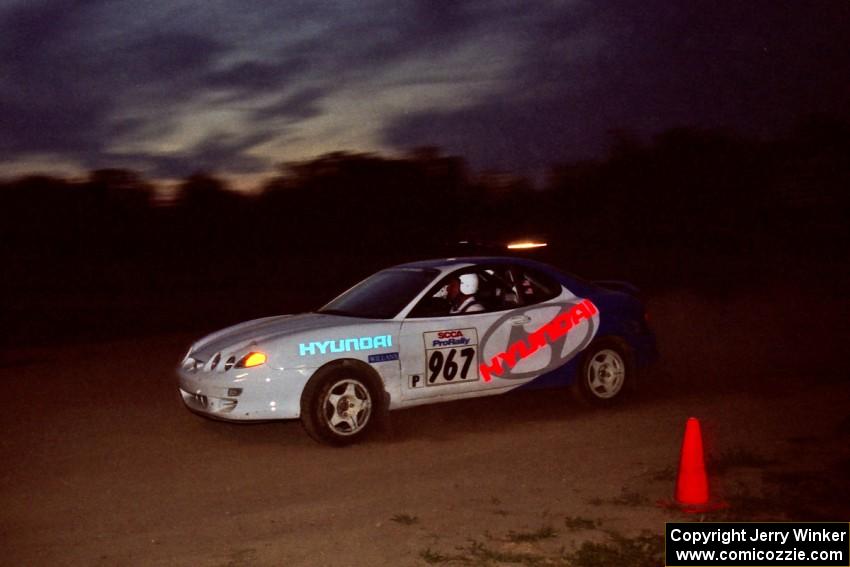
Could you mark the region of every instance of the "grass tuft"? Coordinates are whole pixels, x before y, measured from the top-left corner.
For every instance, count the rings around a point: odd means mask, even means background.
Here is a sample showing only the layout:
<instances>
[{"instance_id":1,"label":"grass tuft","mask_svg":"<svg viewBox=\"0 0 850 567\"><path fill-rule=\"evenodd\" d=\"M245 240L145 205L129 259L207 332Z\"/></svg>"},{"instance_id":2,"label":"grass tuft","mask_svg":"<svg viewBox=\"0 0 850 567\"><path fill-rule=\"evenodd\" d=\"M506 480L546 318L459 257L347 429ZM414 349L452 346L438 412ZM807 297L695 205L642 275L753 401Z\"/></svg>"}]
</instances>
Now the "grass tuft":
<instances>
[{"instance_id":1,"label":"grass tuft","mask_svg":"<svg viewBox=\"0 0 850 567\"><path fill-rule=\"evenodd\" d=\"M677 471L671 464L663 469L661 469L653 473L651 477L652 480L658 482L671 482L676 479Z\"/></svg>"},{"instance_id":2,"label":"grass tuft","mask_svg":"<svg viewBox=\"0 0 850 567\"><path fill-rule=\"evenodd\" d=\"M488 547L476 540L470 540L468 545L456 548L459 554L447 555L434 551L429 548L420 552L419 556L429 564L448 563L456 563L466 565L491 566L505 564L516 564L534 567L539 566L584 567L660 567L663 563L663 537L648 533L631 539L614 532L608 532L608 541L602 543L584 542L578 550L569 552L562 546L557 554L541 554L509 550L499 550Z\"/></svg>"},{"instance_id":3,"label":"grass tuft","mask_svg":"<svg viewBox=\"0 0 850 567\"><path fill-rule=\"evenodd\" d=\"M450 556L444 555L440 553L433 551L429 548L419 552L420 557L426 562L430 564L445 563L451 561L456 558Z\"/></svg>"},{"instance_id":4,"label":"grass tuft","mask_svg":"<svg viewBox=\"0 0 850 567\"><path fill-rule=\"evenodd\" d=\"M567 530L572 532L586 530L593 530L599 526L599 522L596 520L580 517L567 516L564 520L564 523Z\"/></svg>"},{"instance_id":5,"label":"grass tuft","mask_svg":"<svg viewBox=\"0 0 850 567\"><path fill-rule=\"evenodd\" d=\"M534 566L545 564L546 558L539 555L525 552L503 551L496 550L486 547L482 543L473 540L464 550L469 554L466 557L466 562L475 565L488 565L506 563L514 563L523 565Z\"/></svg>"},{"instance_id":6,"label":"grass tuft","mask_svg":"<svg viewBox=\"0 0 850 567\"><path fill-rule=\"evenodd\" d=\"M611 500L611 503L616 505L636 507L645 505L649 503L649 500L647 496L633 491L628 491L624 489L618 497Z\"/></svg>"},{"instance_id":7,"label":"grass tuft","mask_svg":"<svg viewBox=\"0 0 850 567\"><path fill-rule=\"evenodd\" d=\"M533 542L556 537L557 533L552 526L544 526L532 532L518 532L510 531L507 536L507 540L514 543Z\"/></svg>"},{"instance_id":8,"label":"grass tuft","mask_svg":"<svg viewBox=\"0 0 850 567\"><path fill-rule=\"evenodd\" d=\"M611 566L626 567L650 567L663 565L664 542L662 536L647 534L631 538L612 532L609 535L609 541L601 543L589 542L584 542L578 550L563 557L572 567L607 567Z\"/></svg>"},{"instance_id":9,"label":"grass tuft","mask_svg":"<svg viewBox=\"0 0 850 567\"><path fill-rule=\"evenodd\" d=\"M418 517L406 514L395 514L391 519L392 521L402 525L406 525L407 526L416 524L419 520Z\"/></svg>"}]
</instances>

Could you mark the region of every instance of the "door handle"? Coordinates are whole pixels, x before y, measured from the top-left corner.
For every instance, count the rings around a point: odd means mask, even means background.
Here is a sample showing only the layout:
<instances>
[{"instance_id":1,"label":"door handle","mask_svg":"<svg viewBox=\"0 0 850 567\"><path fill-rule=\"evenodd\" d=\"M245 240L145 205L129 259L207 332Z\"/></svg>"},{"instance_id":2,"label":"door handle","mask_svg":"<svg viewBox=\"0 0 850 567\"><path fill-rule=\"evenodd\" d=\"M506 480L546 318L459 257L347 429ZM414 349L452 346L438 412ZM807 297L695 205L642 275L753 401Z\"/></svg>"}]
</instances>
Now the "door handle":
<instances>
[{"instance_id":1,"label":"door handle","mask_svg":"<svg viewBox=\"0 0 850 567\"><path fill-rule=\"evenodd\" d=\"M515 326L524 325L531 321L530 317L523 315L519 315L521 316L510 317L511 324Z\"/></svg>"}]
</instances>

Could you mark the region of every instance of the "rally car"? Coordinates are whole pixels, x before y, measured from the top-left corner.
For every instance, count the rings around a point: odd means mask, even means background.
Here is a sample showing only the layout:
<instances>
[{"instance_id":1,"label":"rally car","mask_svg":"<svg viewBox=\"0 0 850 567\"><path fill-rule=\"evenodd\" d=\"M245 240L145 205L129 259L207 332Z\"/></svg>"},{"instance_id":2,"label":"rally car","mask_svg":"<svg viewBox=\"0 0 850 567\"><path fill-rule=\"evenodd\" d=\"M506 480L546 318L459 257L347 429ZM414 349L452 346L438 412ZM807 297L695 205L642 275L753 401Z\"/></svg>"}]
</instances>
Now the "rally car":
<instances>
[{"instance_id":1,"label":"rally car","mask_svg":"<svg viewBox=\"0 0 850 567\"><path fill-rule=\"evenodd\" d=\"M307 432L318 441L342 446L359 440L392 410L424 404L499 394L520 388L570 386L580 399L603 406L616 401L634 384L636 371L650 363L655 356L655 341L634 288L622 282L592 283L529 259L493 257L439 259L405 264L378 271L315 312L255 319L211 334L192 345L178 369L180 394L188 409L212 418L238 421L300 418Z\"/></svg>"}]
</instances>

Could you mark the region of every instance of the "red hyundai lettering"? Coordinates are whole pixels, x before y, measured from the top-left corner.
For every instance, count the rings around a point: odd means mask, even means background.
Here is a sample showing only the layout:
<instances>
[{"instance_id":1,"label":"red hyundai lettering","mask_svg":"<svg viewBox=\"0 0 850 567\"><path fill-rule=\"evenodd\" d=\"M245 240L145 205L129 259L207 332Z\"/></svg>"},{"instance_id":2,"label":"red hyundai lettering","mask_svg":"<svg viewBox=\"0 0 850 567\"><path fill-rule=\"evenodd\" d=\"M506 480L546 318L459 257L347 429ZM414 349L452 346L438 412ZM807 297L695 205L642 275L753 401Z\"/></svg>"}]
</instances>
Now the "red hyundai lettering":
<instances>
[{"instance_id":1,"label":"red hyundai lettering","mask_svg":"<svg viewBox=\"0 0 850 567\"><path fill-rule=\"evenodd\" d=\"M589 299L585 299L580 303L575 305L567 312L561 313L529 336L528 345L523 339L509 345L507 352L500 353L491 359L490 366L483 362L479 368L483 382L489 382L493 374L500 375L505 371L501 361L505 361L510 368L515 367L520 361L536 352L540 347L545 346L546 336L551 343L563 336L583 320L589 319L598 312L596 307Z\"/></svg>"}]
</instances>

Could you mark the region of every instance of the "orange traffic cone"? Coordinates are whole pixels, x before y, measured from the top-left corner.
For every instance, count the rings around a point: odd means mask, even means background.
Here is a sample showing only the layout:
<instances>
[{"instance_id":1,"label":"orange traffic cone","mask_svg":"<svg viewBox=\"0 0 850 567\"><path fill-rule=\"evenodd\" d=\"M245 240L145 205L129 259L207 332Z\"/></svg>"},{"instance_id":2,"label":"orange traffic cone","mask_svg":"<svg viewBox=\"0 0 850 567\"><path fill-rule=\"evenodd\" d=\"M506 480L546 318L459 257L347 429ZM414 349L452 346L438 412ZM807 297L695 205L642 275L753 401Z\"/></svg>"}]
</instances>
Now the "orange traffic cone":
<instances>
[{"instance_id":1,"label":"orange traffic cone","mask_svg":"<svg viewBox=\"0 0 850 567\"><path fill-rule=\"evenodd\" d=\"M675 496L676 503L684 507L703 507L709 504L709 495L708 482L704 462L703 445L700 424L697 418L691 417L687 420L681 454Z\"/></svg>"}]
</instances>

